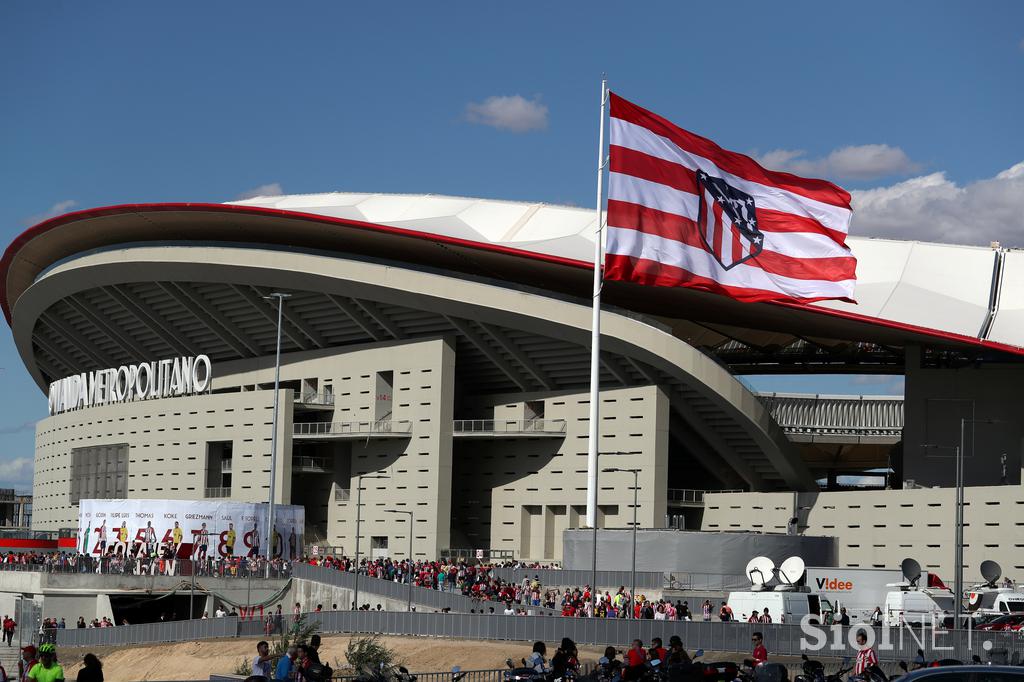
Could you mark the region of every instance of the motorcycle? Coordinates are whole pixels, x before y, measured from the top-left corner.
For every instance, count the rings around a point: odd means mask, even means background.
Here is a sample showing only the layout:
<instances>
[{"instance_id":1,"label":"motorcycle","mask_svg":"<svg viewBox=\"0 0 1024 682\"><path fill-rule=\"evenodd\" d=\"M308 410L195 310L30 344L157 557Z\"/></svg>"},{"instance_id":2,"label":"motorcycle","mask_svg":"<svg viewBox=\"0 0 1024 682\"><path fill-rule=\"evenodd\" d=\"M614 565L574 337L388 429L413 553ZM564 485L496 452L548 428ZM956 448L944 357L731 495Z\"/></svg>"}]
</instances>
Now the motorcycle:
<instances>
[{"instance_id":1,"label":"motorcycle","mask_svg":"<svg viewBox=\"0 0 1024 682\"><path fill-rule=\"evenodd\" d=\"M548 679L548 674L544 672L539 672L532 667L528 666L525 659L521 659L522 667L516 667L511 658L506 658L506 665L509 669L504 672L504 682L544 682Z\"/></svg>"},{"instance_id":2,"label":"motorcycle","mask_svg":"<svg viewBox=\"0 0 1024 682\"><path fill-rule=\"evenodd\" d=\"M378 669L364 669L356 679L356 682L417 682L417 676L411 673L403 666L387 668L382 666Z\"/></svg>"},{"instance_id":3,"label":"motorcycle","mask_svg":"<svg viewBox=\"0 0 1024 682\"><path fill-rule=\"evenodd\" d=\"M872 665L862 673L848 678L852 681L861 682L889 682L889 678L878 665Z\"/></svg>"},{"instance_id":4,"label":"motorcycle","mask_svg":"<svg viewBox=\"0 0 1024 682\"><path fill-rule=\"evenodd\" d=\"M825 682L826 678L824 666L820 661L810 659L806 654L801 654L802 664L802 674L795 676L794 682Z\"/></svg>"}]
</instances>

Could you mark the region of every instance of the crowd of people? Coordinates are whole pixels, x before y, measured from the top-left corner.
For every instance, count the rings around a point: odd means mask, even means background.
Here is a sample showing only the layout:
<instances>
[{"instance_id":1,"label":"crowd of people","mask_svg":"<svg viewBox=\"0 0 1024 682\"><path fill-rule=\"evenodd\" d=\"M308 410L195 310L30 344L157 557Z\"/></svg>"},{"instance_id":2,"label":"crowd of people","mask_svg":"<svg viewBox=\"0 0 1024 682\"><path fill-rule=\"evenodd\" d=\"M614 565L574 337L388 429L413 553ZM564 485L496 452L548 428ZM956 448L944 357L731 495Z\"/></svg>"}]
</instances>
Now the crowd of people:
<instances>
[{"instance_id":1,"label":"crowd of people","mask_svg":"<svg viewBox=\"0 0 1024 682\"><path fill-rule=\"evenodd\" d=\"M717 610L710 600L705 600L695 612L685 600L651 599L640 593L633 600L628 587L620 586L615 592L605 591L592 595L590 586L574 587L549 587L542 584L537 573L531 578L528 573L519 581L506 581L495 574L493 565L458 562L378 559L363 559L358 567L361 575L407 584L411 579L414 586L461 594L480 602L492 602L494 606L483 604L479 612L509 615L528 615L532 606L553 610L567 617L629 618L659 620L713 620L714 615L724 622L737 620L725 602ZM355 560L342 556L305 558L309 564L344 571L355 571ZM755 619L746 622L772 623L766 607Z\"/></svg>"},{"instance_id":2,"label":"crowd of people","mask_svg":"<svg viewBox=\"0 0 1024 682\"><path fill-rule=\"evenodd\" d=\"M266 576L269 567L270 576L276 578L289 578L291 562L276 557L268 563L263 556L208 556L201 558L176 558L172 552L166 550L162 553L133 555L116 552L110 552L102 556L70 552L16 552L0 553L0 570L36 570L51 573L84 573L162 576L190 575L194 570L196 576L235 578Z\"/></svg>"}]
</instances>

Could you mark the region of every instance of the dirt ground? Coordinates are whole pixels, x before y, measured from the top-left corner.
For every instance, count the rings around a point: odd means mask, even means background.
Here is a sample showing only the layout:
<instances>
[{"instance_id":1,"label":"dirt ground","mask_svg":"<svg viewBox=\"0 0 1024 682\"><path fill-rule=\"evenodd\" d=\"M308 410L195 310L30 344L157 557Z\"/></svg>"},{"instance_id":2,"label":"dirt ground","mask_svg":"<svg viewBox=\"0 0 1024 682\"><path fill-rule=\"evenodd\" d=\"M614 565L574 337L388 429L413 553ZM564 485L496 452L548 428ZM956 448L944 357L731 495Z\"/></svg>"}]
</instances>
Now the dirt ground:
<instances>
[{"instance_id":1,"label":"dirt ground","mask_svg":"<svg viewBox=\"0 0 1024 682\"><path fill-rule=\"evenodd\" d=\"M228 639L182 643L138 646L127 649L101 647L90 650L102 660L106 682L142 682L152 680L208 680L211 673L231 673L242 659L253 659L257 639ZM402 663L413 672L429 672L450 670L455 665L467 670L504 668L507 656L516 660L529 654L532 643L514 642L500 642L388 636L381 638L385 645L397 652ZM320 657L338 670L344 667L344 652L351 637L344 635L324 635ZM75 679L85 649L63 649L58 653L68 680ZM603 648L585 646L580 648L581 663L593 663L603 654ZM709 652L704 660L735 660L742 657L736 654L713 654ZM547 642L550 656L558 642Z\"/></svg>"},{"instance_id":2,"label":"dirt ground","mask_svg":"<svg viewBox=\"0 0 1024 682\"><path fill-rule=\"evenodd\" d=\"M101 647L90 650L102 660L105 680L109 682L142 682L152 680L208 680L211 673L231 673L242 659L254 657L257 639L229 639L170 644L136 646L129 649ZM507 657L519 658L530 653L530 643L474 641L389 636L381 638L384 644L398 653L401 662L413 672L443 671L459 665L464 670L503 668ZM321 658L337 670L344 667L344 652L351 637L344 635L323 635ZM83 656L89 649L61 649L59 656L68 680L74 680ZM584 661L596 661L604 651L593 647L582 647L580 653ZM557 643L547 643L551 652Z\"/></svg>"}]
</instances>

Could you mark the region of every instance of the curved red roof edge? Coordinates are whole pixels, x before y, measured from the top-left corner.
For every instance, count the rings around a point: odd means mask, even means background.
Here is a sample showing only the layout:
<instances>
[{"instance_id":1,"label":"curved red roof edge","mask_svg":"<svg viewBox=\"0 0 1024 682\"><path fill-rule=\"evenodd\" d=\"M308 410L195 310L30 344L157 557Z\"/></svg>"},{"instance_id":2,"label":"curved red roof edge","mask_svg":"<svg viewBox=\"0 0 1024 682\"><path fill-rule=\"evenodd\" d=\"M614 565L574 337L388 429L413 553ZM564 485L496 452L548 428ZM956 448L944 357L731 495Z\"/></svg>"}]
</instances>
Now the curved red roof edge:
<instances>
[{"instance_id":1,"label":"curved red roof edge","mask_svg":"<svg viewBox=\"0 0 1024 682\"><path fill-rule=\"evenodd\" d=\"M18 250L37 236L62 225L82 219L136 212L160 212L183 211L232 213L304 220L376 231L536 260L587 270L593 269L591 262L534 252L501 245L464 239L375 223L282 209L221 203L163 202L159 203L124 204L86 209L69 213L43 221L27 229L11 242L0 261L0 302L7 324L11 325L11 311L7 294L7 276L12 261ZM780 301L770 304L792 309L924 335L941 340L967 344L1017 355L1024 355L1024 348L970 336L844 311Z\"/></svg>"}]
</instances>

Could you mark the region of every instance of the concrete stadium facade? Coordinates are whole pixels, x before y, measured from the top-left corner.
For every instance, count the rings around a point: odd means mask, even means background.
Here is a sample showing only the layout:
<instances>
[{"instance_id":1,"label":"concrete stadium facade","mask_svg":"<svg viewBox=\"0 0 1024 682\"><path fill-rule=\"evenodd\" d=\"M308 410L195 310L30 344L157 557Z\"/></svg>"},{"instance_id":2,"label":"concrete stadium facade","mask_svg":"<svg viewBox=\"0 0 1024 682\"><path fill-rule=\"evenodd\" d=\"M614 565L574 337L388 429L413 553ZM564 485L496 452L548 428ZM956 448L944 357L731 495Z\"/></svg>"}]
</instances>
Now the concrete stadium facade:
<instances>
[{"instance_id":1,"label":"concrete stadium facade","mask_svg":"<svg viewBox=\"0 0 1024 682\"><path fill-rule=\"evenodd\" d=\"M113 207L69 214L34 227L9 247L2 263L0 300L26 367L41 388L70 375L176 357L209 356L213 377L205 393L81 407L43 419L37 427L33 528L51 530L74 525L81 496L264 501L269 497L270 452L277 445L275 501L306 506L307 537L352 553L360 475L381 473L389 478L362 480L363 551L405 557L409 536L404 517L385 510L414 512L413 555L431 558L446 550L498 550L520 558L559 560L562 530L582 525L586 495L590 310L586 270L575 257L586 250L593 214L570 208L442 197L328 194L255 199L243 205L188 204ZM864 289L875 318L831 309L739 304L697 292L608 283L602 321L601 465L641 469L638 525L665 526L673 490L740 490L755 494L816 493L828 452L811 454L734 375L734 370L780 371L791 349L805 348L795 371L905 371L908 378L946 372L940 362L973 362L952 392L979 415L1006 397L989 395L993 385L1014 393L1021 354L1012 328L986 298L963 304L989 331L965 335L971 321L937 319L896 325L891 301L919 288L912 282L881 286L878 262L871 261ZM916 442L935 437L963 410L935 411L931 388L907 412L916 417L913 455L901 459L902 472L937 468L916 455ZM622 474L600 475L599 525L623 528L632 522L632 483ZM271 434L276 307L263 297L277 290L291 294L284 307L279 427ZM1012 494L1019 492L1022 426L1016 423L985 448L1009 446ZM751 529L757 520L727 521L715 510L704 523ZM973 476L972 483L990 483L998 474L989 466ZM843 469L842 448L826 466ZM983 291L965 280L962 297ZM891 303L873 305L876 289ZM889 441L875 460L891 458ZM971 251L971 258L988 264L984 252Z\"/></svg>"}]
</instances>

